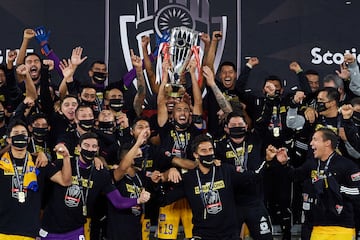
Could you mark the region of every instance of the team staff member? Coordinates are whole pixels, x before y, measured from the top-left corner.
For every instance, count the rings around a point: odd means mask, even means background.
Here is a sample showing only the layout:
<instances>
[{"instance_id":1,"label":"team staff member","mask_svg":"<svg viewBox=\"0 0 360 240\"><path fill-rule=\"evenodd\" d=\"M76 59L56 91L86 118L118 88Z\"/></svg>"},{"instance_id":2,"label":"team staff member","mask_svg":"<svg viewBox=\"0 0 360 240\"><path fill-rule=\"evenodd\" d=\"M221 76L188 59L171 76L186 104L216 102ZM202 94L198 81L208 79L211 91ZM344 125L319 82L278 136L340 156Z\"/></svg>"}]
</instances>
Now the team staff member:
<instances>
[{"instance_id":1,"label":"team staff member","mask_svg":"<svg viewBox=\"0 0 360 240\"><path fill-rule=\"evenodd\" d=\"M0 177L1 181L0 188L0 212L1 216L0 221L0 238L12 240L27 240L34 239L37 235L40 225L40 216L41 197L44 185L44 178L50 178L50 180L64 187L71 185L71 170L69 152L63 144L56 145L54 151L63 156L63 163L61 171L57 166L49 164L44 167L36 168L36 163L27 149L29 138L29 133L25 124L20 121L15 121L9 124L7 142L10 146L10 150L3 154L0 161Z\"/></svg>"},{"instance_id":2,"label":"team staff member","mask_svg":"<svg viewBox=\"0 0 360 240\"><path fill-rule=\"evenodd\" d=\"M211 240L239 240L239 230L235 215L234 188L238 191L243 191L239 187L250 185L256 180L255 174L250 171L241 173L237 173L233 167L226 164L214 165L214 148L211 138L206 135L199 135L194 139L192 147L194 157L199 163L198 167L181 175L182 180L178 186L173 190L168 192L165 196L165 205L183 197L187 198L191 207L193 215L193 235L194 239ZM172 173L169 172L169 178Z\"/></svg>"},{"instance_id":3,"label":"team staff member","mask_svg":"<svg viewBox=\"0 0 360 240\"><path fill-rule=\"evenodd\" d=\"M94 159L99 149L97 135L90 132L82 135L79 140L80 156L75 159L72 163L72 184L66 187L56 184L54 185L49 202L44 211L44 215L42 223L42 228L39 233L42 239L79 239L84 238L84 225L86 218L91 216L96 198L102 191L112 203L116 208L129 208L145 202L149 199L149 192L143 191L138 199L129 199L122 197L111 182L111 178L109 172L105 169L97 170L94 166Z\"/></svg>"},{"instance_id":4,"label":"team staff member","mask_svg":"<svg viewBox=\"0 0 360 240\"><path fill-rule=\"evenodd\" d=\"M311 235L311 240L336 239L350 240L355 238L354 208L353 203L360 200L360 195L359 191L360 185L360 171L354 162L338 154L335 150L339 140L338 136L331 130L326 128L321 128L314 133L310 144L313 151L313 158L309 158L305 164L298 168L294 169L289 169L289 175L297 181L303 181L310 178L312 183L312 187L315 193L315 199L311 207L311 211L313 219L313 229ZM266 152L273 157L277 156L278 161L285 165L288 159L285 149L277 149L270 145Z\"/></svg>"},{"instance_id":5,"label":"team staff member","mask_svg":"<svg viewBox=\"0 0 360 240\"><path fill-rule=\"evenodd\" d=\"M227 134L225 138L216 143L216 157L222 160L222 163L235 166L237 172L252 171L256 171L264 165L264 154L262 154L262 138L260 134L264 131L257 127L262 125L257 123L256 122L254 133L247 132L248 130L248 126L243 115L233 112L228 115L224 129ZM240 228L245 221L249 229L251 237L255 239L273 239L272 234L272 229L269 214L263 202L263 180L259 178L259 181L239 191L235 191L235 198L239 228Z\"/></svg>"}]
</instances>

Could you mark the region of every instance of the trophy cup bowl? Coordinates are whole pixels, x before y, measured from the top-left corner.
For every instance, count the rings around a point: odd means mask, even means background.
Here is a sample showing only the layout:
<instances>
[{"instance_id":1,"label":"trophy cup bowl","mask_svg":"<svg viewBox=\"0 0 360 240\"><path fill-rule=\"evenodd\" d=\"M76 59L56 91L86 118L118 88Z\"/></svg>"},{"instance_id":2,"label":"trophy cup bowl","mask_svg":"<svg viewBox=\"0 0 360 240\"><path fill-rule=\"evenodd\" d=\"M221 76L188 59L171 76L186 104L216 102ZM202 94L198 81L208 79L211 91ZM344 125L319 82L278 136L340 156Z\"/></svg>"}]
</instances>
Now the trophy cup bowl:
<instances>
[{"instance_id":1,"label":"trophy cup bowl","mask_svg":"<svg viewBox=\"0 0 360 240\"><path fill-rule=\"evenodd\" d=\"M198 39L198 32L183 26L180 27L176 27L171 29L170 33L170 37L168 51L168 58L170 62L171 67L169 71L169 82L170 83L166 84L165 90L168 95L172 97L182 97L185 92L184 84L185 82L184 75L186 71L187 66L192 56L193 51L193 47L197 45Z\"/></svg>"}]
</instances>

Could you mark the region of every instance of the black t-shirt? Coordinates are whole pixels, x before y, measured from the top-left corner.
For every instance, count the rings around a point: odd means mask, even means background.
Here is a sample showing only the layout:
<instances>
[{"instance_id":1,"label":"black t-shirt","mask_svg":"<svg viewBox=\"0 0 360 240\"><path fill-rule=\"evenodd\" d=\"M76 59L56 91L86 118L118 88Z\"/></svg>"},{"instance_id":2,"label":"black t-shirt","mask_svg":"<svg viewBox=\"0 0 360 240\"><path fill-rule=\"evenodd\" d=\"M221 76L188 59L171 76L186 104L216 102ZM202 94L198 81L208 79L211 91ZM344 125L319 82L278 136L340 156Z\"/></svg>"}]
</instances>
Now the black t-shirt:
<instances>
[{"instance_id":1,"label":"black t-shirt","mask_svg":"<svg viewBox=\"0 0 360 240\"><path fill-rule=\"evenodd\" d=\"M0 233L32 237L37 237L40 226L40 215L41 197L44 185L44 179L52 177L59 170L55 165L49 164L45 167L38 168L39 172L37 176L38 190L36 191L29 190L25 192L25 202L20 204L17 193L18 191L18 187L15 175L5 172L0 168L0 192L1 196L0 201ZM20 173L24 163L24 160L17 160L17 167Z\"/></svg>"},{"instance_id":2,"label":"black t-shirt","mask_svg":"<svg viewBox=\"0 0 360 240\"><path fill-rule=\"evenodd\" d=\"M254 134L248 134L243 142L239 144L234 143L229 139L224 139L221 141L216 143L216 157L226 164L230 164L231 166L235 167L236 171L248 171L246 170L254 171L259 169L264 160L264 154L262 154L262 141L260 137ZM255 182L255 184L245 188L240 191L236 191L235 194L236 203L242 206L257 205L263 198L263 182L259 177L259 180ZM235 161L237 157L238 161Z\"/></svg>"},{"instance_id":3,"label":"black t-shirt","mask_svg":"<svg viewBox=\"0 0 360 240\"><path fill-rule=\"evenodd\" d=\"M141 227L140 222L141 214L144 212L143 205L138 205L133 207L129 209L116 209L112 204L108 204L108 233L107 237L114 240L121 239L141 239ZM123 197L136 198L139 197L143 187L146 185L146 181L145 176L140 173L132 177L126 174L121 180L115 183L115 185Z\"/></svg>"},{"instance_id":4,"label":"black t-shirt","mask_svg":"<svg viewBox=\"0 0 360 240\"><path fill-rule=\"evenodd\" d=\"M250 171L243 173L236 173L234 167L226 164L221 165L210 169L209 174L203 174L200 170L196 169L190 170L182 176L183 181L173 190L167 193L165 204L170 203L185 196L188 200L193 214L193 236L199 236L205 239L223 239L227 236L238 236L239 229L237 227L235 212L234 192L234 188L241 192L244 185L250 184L252 180ZM200 191L199 182L199 178L203 191ZM215 169L214 181L212 181L214 169Z\"/></svg>"},{"instance_id":5,"label":"black t-shirt","mask_svg":"<svg viewBox=\"0 0 360 240\"><path fill-rule=\"evenodd\" d=\"M65 233L81 227L85 222L85 217L83 214L83 204L81 194L80 182L82 186L84 198L88 189L88 195L86 203L87 207L87 216L91 216L95 201L97 196L101 193L106 194L116 189L111 182L111 178L108 170L105 169L97 170L91 167L86 169L81 167L77 168L77 161L72 161L72 185L68 187L65 187L55 184L52 190L49 202L44 211L44 215L42 223L42 228L51 233ZM79 173L81 177L79 182L77 174L77 169L79 169ZM87 183L90 176L90 184Z\"/></svg>"},{"instance_id":6,"label":"black t-shirt","mask_svg":"<svg viewBox=\"0 0 360 240\"><path fill-rule=\"evenodd\" d=\"M171 123L167 122L164 126L159 133L160 133L161 144L160 151L160 161L159 165L160 169L164 170L168 169L172 167L171 162L172 158L175 157L188 158L192 159L191 148L191 142L197 135L201 134L201 130L196 128L192 123L186 130L180 131L175 130L175 126Z\"/></svg>"}]
</instances>

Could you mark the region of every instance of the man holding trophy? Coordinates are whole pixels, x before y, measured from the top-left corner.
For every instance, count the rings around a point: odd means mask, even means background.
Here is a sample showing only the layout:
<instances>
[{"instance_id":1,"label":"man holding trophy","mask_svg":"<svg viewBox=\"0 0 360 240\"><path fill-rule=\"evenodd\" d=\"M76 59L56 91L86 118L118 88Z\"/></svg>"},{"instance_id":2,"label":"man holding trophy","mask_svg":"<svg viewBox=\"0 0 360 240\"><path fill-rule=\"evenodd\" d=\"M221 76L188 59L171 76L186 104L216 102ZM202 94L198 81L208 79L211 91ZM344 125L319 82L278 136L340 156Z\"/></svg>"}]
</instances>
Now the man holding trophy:
<instances>
[{"instance_id":1,"label":"man holding trophy","mask_svg":"<svg viewBox=\"0 0 360 240\"><path fill-rule=\"evenodd\" d=\"M180 171L184 172L197 166L196 162L189 159L192 155L189 147L194 137L200 134L203 128L202 113L202 99L201 92L196 74L196 67L199 73L200 65L197 50L198 33L190 29L183 27L172 28L170 35L170 41L162 46L162 79L158 95L158 123L160 128L161 150L161 157L159 164L162 172L175 167ZM177 239L178 226L181 220L183 226L186 238L192 238L192 213L188 201L184 198L169 205L160 208L158 223L158 239ZM192 89L192 100L186 92L184 85L186 83L185 76L186 71L190 72ZM168 97L176 99L172 113L168 113L167 103ZM168 189L173 187L171 183L167 183L163 186ZM194 55L195 59L191 60Z\"/></svg>"}]
</instances>

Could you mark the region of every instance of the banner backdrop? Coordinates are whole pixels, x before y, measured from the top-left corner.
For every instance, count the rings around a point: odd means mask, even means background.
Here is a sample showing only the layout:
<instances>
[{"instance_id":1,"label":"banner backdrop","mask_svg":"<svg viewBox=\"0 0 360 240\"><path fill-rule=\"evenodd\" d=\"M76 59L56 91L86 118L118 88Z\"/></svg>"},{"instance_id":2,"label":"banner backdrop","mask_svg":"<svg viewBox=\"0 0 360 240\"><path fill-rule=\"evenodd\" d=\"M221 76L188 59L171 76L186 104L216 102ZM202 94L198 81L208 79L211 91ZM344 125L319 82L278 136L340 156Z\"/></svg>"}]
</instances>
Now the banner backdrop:
<instances>
[{"instance_id":1,"label":"banner backdrop","mask_svg":"<svg viewBox=\"0 0 360 240\"><path fill-rule=\"evenodd\" d=\"M141 54L140 47L141 36L150 35L152 39L151 50L155 45L155 34L175 26L186 26L198 31L210 33L215 30L223 30L223 40L219 43L215 67L225 60L234 62L239 70L245 62L245 57L258 56L261 64L253 70L249 82L249 87L259 91L266 76L271 74L279 75L286 83L287 89L297 83L296 76L288 70L290 61L297 60L305 70L310 68L319 71L322 77L328 73L334 73L341 61L343 53L347 51L354 54L360 62L358 41L359 37L358 29L360 24L356 16L360 5L357 1L333 0L281 0L265 1L255 0L251 1L231 0L141 0L133 1L103 0L69 0L57 1L35 0L30 1L20 0L1 0L0 5L0 19L2 23L0 42L0 62L4 62L8 50L20 47L24 28L34 28L42 25L51 31L50 44L60 58L69 58L72 48L79 46L84 47L84 52L89 58L79 69L77 75L83 82L87 80L86 74L90 63L97 59L104 59L109 65L109 81L117 81L131 68L129 48L133 48L136 54ZM29 51L39 52L38 45L34 39L29 46Z\"/></svg>"}]
</instances>

